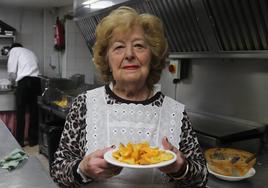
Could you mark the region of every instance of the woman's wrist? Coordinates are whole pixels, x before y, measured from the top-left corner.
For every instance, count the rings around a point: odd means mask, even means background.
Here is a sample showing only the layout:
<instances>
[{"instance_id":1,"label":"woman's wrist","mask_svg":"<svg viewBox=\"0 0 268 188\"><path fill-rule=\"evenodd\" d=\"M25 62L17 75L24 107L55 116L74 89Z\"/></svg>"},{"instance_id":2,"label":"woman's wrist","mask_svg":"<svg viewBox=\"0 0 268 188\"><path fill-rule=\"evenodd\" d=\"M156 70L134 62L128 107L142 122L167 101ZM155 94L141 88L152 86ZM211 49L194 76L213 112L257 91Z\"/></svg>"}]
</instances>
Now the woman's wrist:
<instances>
[{"instance_id":1,"label":"woman's wrist","mask_svg":"<svg viewBox=\"0 0 268 188\"><path fill-rule=\"evenodd\" d=\"M81 177L82 179L83 184L84 183L88 183L92 181L93 181L93 179L88 177L88 176L85 175L85 173L83 173L79 167L78 165L77 172Z\"/></svg>"},{"instance_id":2,"label":"woman's wrist","mask_svg":"<svg viewBox=\"0 0 268 188\"><path fill-rule=\"evenodd\" d=\"M176 180L180 180L184 178L187 174L189 170L189 165L187 161L186 161L184 165L182 166L184 167L177 172L175 173L170 173L169 175L172 179Z\"/></svg>"},{"instance_id":3,"label":"woman's wrist","mask_svg":"<svg viewBox=\"0 0 268 188\"><path fill-rule=\"evenodd\" d=\"M84 173L82 172L80 167L79 166L81 161L76 162L78 163L73 167L74 178L79 182L84 184L87 183L88 183L92 181L93 181L93 179L89 177Z\"/></svg>"}]
</instances>

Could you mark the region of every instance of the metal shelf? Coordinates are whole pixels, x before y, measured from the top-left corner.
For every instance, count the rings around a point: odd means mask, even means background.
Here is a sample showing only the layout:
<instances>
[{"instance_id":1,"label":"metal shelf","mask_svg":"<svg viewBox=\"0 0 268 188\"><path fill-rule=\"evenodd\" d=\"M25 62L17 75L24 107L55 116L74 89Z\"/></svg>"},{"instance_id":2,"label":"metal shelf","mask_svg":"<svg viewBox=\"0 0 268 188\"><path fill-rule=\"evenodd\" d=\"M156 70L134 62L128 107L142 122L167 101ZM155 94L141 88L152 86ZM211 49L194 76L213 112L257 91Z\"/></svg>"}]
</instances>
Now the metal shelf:
<instances>
[{"instance_id":1,"label":"metal shelf","mask_svg":"<svg viewBox=\"0 0 268 188\"><path fill-rule=\"evenodd\" d=\"M15 40L15 36L13 35L1 35L0 33L0 38L13 38L11 39Z\"/></svg>"}]
</instances>

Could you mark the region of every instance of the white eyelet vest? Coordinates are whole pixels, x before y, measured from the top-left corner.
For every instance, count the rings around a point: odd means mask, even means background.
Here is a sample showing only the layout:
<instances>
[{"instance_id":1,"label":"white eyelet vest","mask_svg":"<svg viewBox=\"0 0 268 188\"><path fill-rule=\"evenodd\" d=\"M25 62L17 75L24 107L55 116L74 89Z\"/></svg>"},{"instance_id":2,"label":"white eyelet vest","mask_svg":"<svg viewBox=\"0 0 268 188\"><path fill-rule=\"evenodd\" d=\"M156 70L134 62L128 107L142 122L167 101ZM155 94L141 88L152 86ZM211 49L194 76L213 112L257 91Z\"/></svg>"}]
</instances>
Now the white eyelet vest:
<instances>
[{"instance_id":1,"label":"white eyelet vest","mask_svg":"<svg viewBox=\"0 0 268 188\"><path fill-rule=\"evenodd\" d=\"M86 130L86 137L87 141L86 154L87 155L97 150L114 145L118 146L120 142L126 144L129 142L138 143L145 140L149 142L151 146L157 146L162 148L162 139L165 135L173 145L179 148L181 129L184 107L184 105L168 97L165 97L162 107L152 106L153 105L131 104L107 104L105 97L105 87L101 87L87 92L87 117L86 121L87 125ZM165 184L169 181L169 177L157 169L134 169L124 168L119 175L116 176L107 180L107 182L114 183L131 184L135 185L140 184Z\"/></svg>"}]
</instances>

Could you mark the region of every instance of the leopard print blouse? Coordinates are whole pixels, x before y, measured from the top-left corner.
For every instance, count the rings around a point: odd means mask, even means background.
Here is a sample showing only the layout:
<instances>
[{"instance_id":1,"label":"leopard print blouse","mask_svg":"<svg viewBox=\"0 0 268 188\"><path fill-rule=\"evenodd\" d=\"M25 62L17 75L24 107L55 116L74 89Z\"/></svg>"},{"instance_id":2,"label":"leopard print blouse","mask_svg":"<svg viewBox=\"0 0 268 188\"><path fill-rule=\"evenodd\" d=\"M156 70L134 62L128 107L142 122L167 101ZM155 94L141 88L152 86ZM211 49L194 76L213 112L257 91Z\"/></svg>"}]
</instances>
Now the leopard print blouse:
<instances>
[{"instance_id":1,"label":"leopard print blouse","mask_svg":"<svg viewBox=\"0 0 268 188\"><path fill-rule=\"evenodd\" d=\"M58 148L54 155L55 159L51 166L51 175L54 181L61 187L78 187L83 184L81 176L77 172L78 165L85 155L86 147L86 114L87 110L86 99L86 93L82 93L75 98L67 116L64 128ZM189 165L189 170L186 176L180 180L175 180L179 187L206 187L208 172L207 173L206 163L202 151L198 142L196 134L192 128L191 124L186 112L183 112L182 129L180 147L180 151L184 154ZM105 87L107 104L133 103L132 101L125 100L117 96L113 93L108 85ZM133 102L136 103L140 103L144 105L149 105L161 107L165 97L163 93L157 92L153 97L145 101L138 102ZM175 181L171 177L169 181Z\"/></svg>"}]
</instances>

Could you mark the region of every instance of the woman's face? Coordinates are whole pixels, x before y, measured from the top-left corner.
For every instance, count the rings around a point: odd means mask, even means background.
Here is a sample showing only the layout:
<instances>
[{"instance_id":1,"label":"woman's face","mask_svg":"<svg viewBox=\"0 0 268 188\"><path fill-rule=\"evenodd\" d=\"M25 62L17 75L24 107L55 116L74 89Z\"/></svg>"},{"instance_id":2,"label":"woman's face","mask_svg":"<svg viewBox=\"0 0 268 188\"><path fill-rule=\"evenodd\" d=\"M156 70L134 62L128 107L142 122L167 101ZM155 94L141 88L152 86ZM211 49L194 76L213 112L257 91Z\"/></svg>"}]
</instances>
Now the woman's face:
<instances>
[{"instance_id":1,"label":"woman's face","mask_svg":"<svg viewBox=\"0 0 268 188\"><path fill-rule=\"evenodd\" d=\"M108 60L113 76L117 84L123 83L124 84L128 84L132 83L137 84L142 84L144 85L149 73L150 67L150 63L152 55L148 45L145 41L143 28L139 25L135 26L129 31L127 33L117 30L114 31L108 51Z\"/></svg>"}]
</instances>

